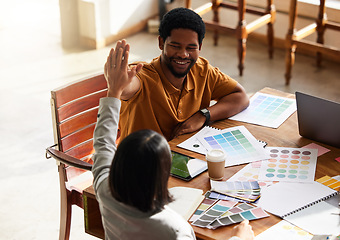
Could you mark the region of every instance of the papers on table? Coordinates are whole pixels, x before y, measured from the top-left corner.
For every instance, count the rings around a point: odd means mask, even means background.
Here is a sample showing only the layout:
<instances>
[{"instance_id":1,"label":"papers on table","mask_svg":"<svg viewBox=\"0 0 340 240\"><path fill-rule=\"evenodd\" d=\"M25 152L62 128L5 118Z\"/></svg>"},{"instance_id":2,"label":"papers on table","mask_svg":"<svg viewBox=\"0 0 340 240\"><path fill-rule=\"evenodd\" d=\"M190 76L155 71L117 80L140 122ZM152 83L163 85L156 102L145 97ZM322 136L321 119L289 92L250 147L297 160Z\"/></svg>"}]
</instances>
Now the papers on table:
<instances>
[{"instance_id":1,"label":"papers on table","mask_svg":"<svg viewBox=\"0 0 340 240\"><path fill-rule=\"evenodd\" d=\"M261 233L255 237L255 240L273 240L271 239L280 240L285 240L289 239L300 240L311 240L313 237L313 235L302 229L297 227L290 223L284 220L282 220L265 231Z\"/></svg>"},{"instance_id":2,"label":"papers on table","mask_svg":"<svg viewBox=\"0 0 340 240\"><path fill-rule=\"evenodd\" d=\"M259 175L262 162L263 161L256 161L258 162L254 162L250 163L245 166L231 177L227 180L232 181L257 181L259 185L261 188L269 186L275 183L274 181L265 181L259 180Z\"/></svg>"},{"instance_id":3,"label":"papers on table","mask_svg":"<svg viewBox=\"0 0 340 240\"><path fill-rule=\"evenodd\" d=\"M273 147L268 147L264 150L268 153L268 160L262 161L260 170L259 175L259 180L264 181L274 181L297 182L313 182L314 180L317 161L317 149L297 148Z\"/></svg>"},{"instance_id":4,"label":"papers on table","mask_svg":"<svg viewBox=\"0 0 340 240\"><path fill-rule=\"evenodd\" d=\"M250 103L247 109L229 118L229 119L244 122L265 126L273 128L277 128L292 114L296 111L296 103L295 99L280 97L272 95L257 92L250 99Z\"/></svg>"},{"instance_id":5,"label":"papers on table","mask_svg":"<svg viewBox=\"0 0 340 240\"><path fill-rule=\"evenodd\" d=\"M224 150L227 156L225 164L226 167L229 166L237 165L251 162L265 159L267 156L265 152L262 144L258 142L252 134L243 126L238 126L236 127L228 128L220 131L216 134L208 136L199 136L198 138L199 140L207 150L214 149L220 149Z\"/></svg>"},{"instance_id":6,"label":"papers on table","mask_svg":"<svg viewBox=\"0 0 340 240\"><path fill-rule=\"evenodd\" d=\"M230 166L249 163L227 181L257 181L261 190L261 198L256 201L259 207L286 220L273 227L273 230L282 229L273 235L279 239L279 235L288 229L292 229L286 232L282 240L298 235L302 237L295 239L311 239L311 234L340 234L340 215L334 214L340 212L338 204L334 205L326 201L329 198L338 198L340 184L330 177L324 178L320 182L314 181L318 150L311 147L305 148L270 147L264 148L244 126L235 127L221 130L209 127L205 127L190 138L178 145L179 147L205 155L209 149L222 149L227 153L226 166ZM249 108L229 119L273 128L277 128L296 111L296 100L260 93L256 93L250 100ZM234 222L225 213L219 212L210 212L205 209L217 210L212 206L217 206L221 209L225 200L218 201L208 198L211 194L222 195L215 190L226 189L218 183L206 197L204 202L191 219L196 226L214 228ZM272 239L272 234L263 233L257 240ZM296 233L296 228L291 228L292 224L304 229ZM323 181L329 182L333 187L322 182ZM229 187L226 193L230 194ZM232 209L236 206L227 206ZM216 199L222 199L218 195ZM228 209L226 213L231 213Z\"/></svg>"},{"instance_id":7,"label":"papers on table","mask_svg":"<svg viewBox=\"0 0 340 240\"><path fill-rule=\"evenodd\" d=\"M195 152L205 155L207 152L207 150L199 140L200 137L204 136L208 136L217 134L222 130L208 126L206 126L201 129L201 130L191 137L185 141L184 141L176 146Z\"/></svg>"}]
</instances>

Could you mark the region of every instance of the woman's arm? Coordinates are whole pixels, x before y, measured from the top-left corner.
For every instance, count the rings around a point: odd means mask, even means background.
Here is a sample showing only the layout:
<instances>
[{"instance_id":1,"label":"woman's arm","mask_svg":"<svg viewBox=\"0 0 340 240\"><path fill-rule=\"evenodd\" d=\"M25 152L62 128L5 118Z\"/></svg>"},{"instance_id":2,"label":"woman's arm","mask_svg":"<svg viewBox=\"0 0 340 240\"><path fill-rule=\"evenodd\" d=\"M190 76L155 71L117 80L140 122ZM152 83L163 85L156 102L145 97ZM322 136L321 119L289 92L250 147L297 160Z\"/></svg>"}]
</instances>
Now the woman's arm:
<instances>
[{"instance_id":1,"label":"woman's arm","mask_svg":"<svg viewBox=\"0 0 340 240\"><path fill-rule=\"evenodd\" d=\"M123 40L117 42L115 49L113 47L111 50L104 68L105 76L108 88L107 98L100 99L98 114L97 123L94 133L94 145L95 153L93 157L94 163L92 170L94 177L94 189L96 190L99 185L109 174L110 167L116 150L116 141L118 129L119 116L121 104L120 100L127 88L131 91L130 87L137 72L141 70L142 64L130 68L128 67L129 45Z\"/></svg>"},{"instance_id":2,"label":"woman's arm","mask_svg":"<svg viewBox=\"0 0 340 240\"><path fill-rule=\"evenodd\" d=\"M94 189L96 190L99 185L109 174L110 167L116 150L116 141L118 129L119 115L121 103L119 99L107 97L100 99L98 114L97 123L94 133L94 145L95 153L93 157L94 164L92 170L94 177Z\"/></svg>"}]
</instances>

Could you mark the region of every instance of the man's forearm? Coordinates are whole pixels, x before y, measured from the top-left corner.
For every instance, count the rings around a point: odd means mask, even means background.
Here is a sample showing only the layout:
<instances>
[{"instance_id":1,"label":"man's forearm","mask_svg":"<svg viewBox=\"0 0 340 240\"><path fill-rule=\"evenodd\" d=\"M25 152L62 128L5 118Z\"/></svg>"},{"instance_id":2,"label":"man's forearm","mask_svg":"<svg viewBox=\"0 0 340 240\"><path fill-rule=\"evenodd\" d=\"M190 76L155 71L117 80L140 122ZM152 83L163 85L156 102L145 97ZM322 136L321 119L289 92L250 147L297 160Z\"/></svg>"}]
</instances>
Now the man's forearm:
<instances>
[{"instance_id":1,"label":"man's forearm","mask_svg":"<svg viewBox=\"0 0 340 240\"><path fill-rule=\"evenodd\" d=\"M249 99L245 92L243 91L238 91L240 92L235 92L228 95L222 98L214 105L208 108L210 112L210 120L213 121L219 120L223 119L228 118L242 111L249 106Z\"/></svg>"}]
</instances>

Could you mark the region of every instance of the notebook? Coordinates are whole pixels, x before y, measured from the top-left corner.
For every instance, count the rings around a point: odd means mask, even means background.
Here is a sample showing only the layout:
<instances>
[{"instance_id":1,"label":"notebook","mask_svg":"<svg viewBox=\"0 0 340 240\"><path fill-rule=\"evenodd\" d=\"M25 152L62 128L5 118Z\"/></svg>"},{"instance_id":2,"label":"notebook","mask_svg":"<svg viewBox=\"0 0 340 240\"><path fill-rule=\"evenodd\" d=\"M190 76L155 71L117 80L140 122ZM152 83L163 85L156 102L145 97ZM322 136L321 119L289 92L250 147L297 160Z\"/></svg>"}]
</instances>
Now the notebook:
<instances>
[{"instance_id":1,"label":"notebook","mask_svg":"<svg viewBox=\"0 0 340 240\"><path fill-rule=\"evenodd\" d=\"M316 181L312 183L302 183L280 182L263 189L261 189L261 197L257 204L265 210L284 219L305 230L313 234L340 234L340 216L332 213L339 213L339 207L330 204L325 201L333 197L338 197L339 192Z\"/></svg>"},{"instance_id":2,"label":"notebook","mask_svg":"<svg viewBox=\"0 0 340 240\"><path fill-rule=\"evenodd\" d=\"M340 121L340 104L338 103L319 98L299 92L296 92L297 110L299 132L301 136L339 148L340 148L340 129L339 125Z\"/></svg>"},{"instance_id":3,"label":"notebook","mask_svg":"<svg viewBox=\"0 0 340 240\"><path fill-rule=\"evenodd\" d=\"M179 214L186 220L187 220L191 217L203 200L204 198L203 190L194 188L184 187L174 187L169 189L169 192L173 199L173 201L172 202L168 204L168 206Z\"/></svg>"}]
</instances>

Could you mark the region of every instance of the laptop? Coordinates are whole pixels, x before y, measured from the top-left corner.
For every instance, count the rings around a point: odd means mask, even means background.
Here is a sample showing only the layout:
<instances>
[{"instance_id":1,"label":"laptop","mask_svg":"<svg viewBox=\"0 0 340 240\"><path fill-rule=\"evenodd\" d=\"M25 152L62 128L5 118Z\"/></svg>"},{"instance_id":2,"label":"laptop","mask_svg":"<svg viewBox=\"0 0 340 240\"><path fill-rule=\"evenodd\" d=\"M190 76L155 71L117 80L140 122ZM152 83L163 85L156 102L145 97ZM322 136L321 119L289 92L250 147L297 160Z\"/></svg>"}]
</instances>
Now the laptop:
<instances>
[{"instance_id":1,"label":"laptop","mask_svg":"<svg viewBox=\"0 0 340 240\"><path fill-rule=\"evenodd\" d=\"M333 146L339 148L340 148L340 104L338 103L323 99L313 96L299 92L296 92L297 114L298 118L299 134L304 137L310 139Z\"/></svg>"}]
</instances>

